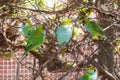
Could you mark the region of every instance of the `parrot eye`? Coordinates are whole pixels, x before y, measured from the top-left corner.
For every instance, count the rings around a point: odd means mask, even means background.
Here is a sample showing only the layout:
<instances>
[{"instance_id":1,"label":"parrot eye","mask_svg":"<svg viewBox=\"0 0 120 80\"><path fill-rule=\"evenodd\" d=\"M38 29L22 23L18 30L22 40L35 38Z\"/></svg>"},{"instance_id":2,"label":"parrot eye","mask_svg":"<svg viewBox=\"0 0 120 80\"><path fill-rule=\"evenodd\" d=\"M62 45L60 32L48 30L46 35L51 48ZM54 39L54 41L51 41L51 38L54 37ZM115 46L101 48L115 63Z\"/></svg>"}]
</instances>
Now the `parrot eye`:
<instances>
[{"instance_id":1,"label":"parrot eye","mask_svg":"<svg viewBox=\"0 0 120 80\"><path fill-rule=\"evenodd\" d=\"M43 27L44 31L46 29L44 25Z\"/></svg>"},{"instance_id":2,"label":"parrot eye","mask_svg":"<svg viewBox=\"0 0 120 80\"><path fill-rule=\"evenodd\" d=\"M27 22L27 19L25 19L22 21L22 22L24 26Z\"/></svg>"},{"instance_id":3,"label":"parrot eye","mask_svg":"<svg viewBox=\"0 0 120 80\"><path fill-rule=\"evenodd\" d=\"M85 20L84 21L83 19L82 24L85 24Z\"/></svg>"},{"instance_id":4,"label":"parrot eye","mask_svg":"<svg viewBox=\"0 0 120 80\"><path fill-rule=\"evenodd\" d=\"M84 20L80 23L84 26L85 25L85 21Z\"/></svg>"}]
</instances>

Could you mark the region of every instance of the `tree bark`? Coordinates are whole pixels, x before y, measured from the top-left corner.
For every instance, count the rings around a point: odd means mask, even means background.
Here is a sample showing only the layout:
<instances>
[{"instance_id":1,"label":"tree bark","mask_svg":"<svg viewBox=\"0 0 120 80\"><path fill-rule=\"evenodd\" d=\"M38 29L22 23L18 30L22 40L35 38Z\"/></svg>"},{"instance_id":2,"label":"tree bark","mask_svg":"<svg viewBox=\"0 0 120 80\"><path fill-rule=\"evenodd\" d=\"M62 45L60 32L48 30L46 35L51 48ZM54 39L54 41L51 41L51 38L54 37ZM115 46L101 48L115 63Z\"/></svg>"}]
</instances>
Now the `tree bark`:
<instances>
[{"instance_id":1,"label":"tree bark","mask_svg":"<svg viewBox=\"0 0 120 80\"><path fill-rule=\"evenodd\" d=\"M113 50L114 50L111 44L109 43L111 42L108 42L111 41L113 37L112 36L113 33L112 33L114 29L110 29L112 28L109 29L105 31L107 32L105 32L107 35L109 39L110 40L108 41L106 41L103 43L103 41L100 41L99 44L104 44L100 47L99 53L98 51L99 55L98 56L98 61L101 66L105 69L112 74L114 73L114 54ZM99 20L99 21L104 28L110 25L112 23L109 21L103 20ZM110 20L111 17L105 14L101 13L99 13L99 18L102 18ZM101 80L103 80L107 79L106 75L102 75L102 73L99 73L103 76ZM108 80L112 80L110 79L108 78Z\"/></svg>"}]
</instances>

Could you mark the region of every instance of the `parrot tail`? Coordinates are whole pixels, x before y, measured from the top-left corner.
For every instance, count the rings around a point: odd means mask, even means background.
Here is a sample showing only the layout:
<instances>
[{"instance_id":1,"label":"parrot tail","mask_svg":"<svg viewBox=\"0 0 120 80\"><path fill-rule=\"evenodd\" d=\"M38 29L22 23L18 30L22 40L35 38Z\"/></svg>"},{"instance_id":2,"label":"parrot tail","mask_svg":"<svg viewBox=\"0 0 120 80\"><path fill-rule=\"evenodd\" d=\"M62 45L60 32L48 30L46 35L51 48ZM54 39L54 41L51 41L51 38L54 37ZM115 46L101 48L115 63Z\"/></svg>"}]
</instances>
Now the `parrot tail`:
<instances>
[{"instance_id":1,"label":"parrot tail","mask_svg":"<svg viewBox=\"0 0 120 80\"><path fill-rule=\"evenodd\" d=\"M23 61L24 60L27 55L27 54L26 50L23 54L23 58L20 60Z\"/></svg>"},{"instance_id":2,"label":"parrot tail","mask_svg":"<svg viewBox=\"0 0 120 80\"><path fill-rule=\"evenodd\" d=\"M23 55L24 56L26 57L28 52L25 51Z\"/></svg>"}]
</instances>

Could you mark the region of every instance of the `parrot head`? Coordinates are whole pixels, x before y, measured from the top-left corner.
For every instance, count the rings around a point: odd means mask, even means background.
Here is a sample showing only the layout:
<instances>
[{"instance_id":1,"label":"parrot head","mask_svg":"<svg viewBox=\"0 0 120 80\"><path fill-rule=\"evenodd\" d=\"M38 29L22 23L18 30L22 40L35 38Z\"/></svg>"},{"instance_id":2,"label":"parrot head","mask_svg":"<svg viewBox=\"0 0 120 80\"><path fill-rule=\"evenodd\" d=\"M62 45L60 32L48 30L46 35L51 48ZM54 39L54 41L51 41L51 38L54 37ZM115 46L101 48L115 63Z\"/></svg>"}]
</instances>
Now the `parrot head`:
<instances>
[{"instance_id":1,"label":"parrot head","mask_svg":"<svg viewBox=\"0 0 120 80\"><path fill-rule=\"evenodd\" d=\"M71 24L72 22L73 21L69 18L67 18L62 21L62 25Z\"/></svg>"},{"instance_id":2,"label":"parrot head","mask_svg":"<svg viewBox=\"0 0 120 80\"><path fill-rule=\"evenodd\" d=\"M29 24L27 25L32 25L30 19L23 19L22 23L24 24L22 25Z\"/></svg>"},{"instance_id":3,"label":"parrot head","mask_svg":"<svg viewBox=\"0 0 120 80\"><path fill-rule=\"evenodd\" d=\"M93 66L91 66L89 67L87 72L90 74L94 74L96 72L96 68Z\"/></svg>"},{"instance_id":4,"label":"parrot head","mask_svg":"<svg viewBox=\"0 0 120 80\"><path fill-rule=\"evenodd\" d=\"M91 66L87 69L89 70L93 70L94 68L94 66Z\"/></svg>"},{"instance_id":5,"label":"parrot head","mask_svg":"<svg viewBox=\"0 0 120 80\"><path fill-rule=\"evenodd\" d=\"M23 19L22 21L23 25L27 24L27 19Z\"/></svg>"},{"instance_id":6,"label":"parrot head","mask_svg":"<svg viewBox=\"0 0 120 80\"><path fill-rule=\"evenodd\" d=\"M87 18L83 20L82 23L83 25L89 23L91 21Z\"/></svg>"},{"instance_id":7,"label":"parrot head","mask_svg":"<svg viewBox=\"0 0 120 80\"><path fill-rule=\"evenodd\" d=\"M27 19L27 24L32 25L30 19Z\"/></svg>"}]
</instances>

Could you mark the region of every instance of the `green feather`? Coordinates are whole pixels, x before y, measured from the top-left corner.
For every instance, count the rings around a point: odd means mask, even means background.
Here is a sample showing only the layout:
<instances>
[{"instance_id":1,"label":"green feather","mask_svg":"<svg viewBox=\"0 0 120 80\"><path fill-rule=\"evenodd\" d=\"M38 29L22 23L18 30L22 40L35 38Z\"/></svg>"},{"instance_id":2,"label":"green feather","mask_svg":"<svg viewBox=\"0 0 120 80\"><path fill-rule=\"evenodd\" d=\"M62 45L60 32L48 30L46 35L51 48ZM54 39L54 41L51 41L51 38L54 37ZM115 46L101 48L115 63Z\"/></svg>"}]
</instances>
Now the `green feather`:
<instances>
[{"instance_id":1,"label":"green feather","mask_svg":"<svg viewBox=\"0 0 120 80\"><path fill-rule=\"evenodd\" d=\"M34 29L29 19L25 19L22 26L22 32L25 37L25 38L29 38L29 37L33 31Z\"/></svg>"},{"instance_id":2,"label":"green feather","mask_svg":"<svg viewBox=\"0 0 120 80\"><path fill-rule=\"evenodd\" d=\"M26 56L27 55L29 51L37 49L42 45L45 40L45 29L44 31L43 26L39 26L35 29L37 30L34 30L30 36L29 40L28 41L25 49L24 56Z\"/></svg>"},{"instance_id":3,"label":"green feather","mask_svg":"<svg viewBox=\"0 0 120 80\"><path fill-rule=\"evenodd\" d=\"M91 80L90 74L86 73L87 74L84 74L80 80Z\"/></svg>"},{"instance_id":4,"label":"green feather","mask_svg":"<svg viewBox=\"0 0 120 80\"><path fill-rule=\"evenodd\" d=\"M72 23L70 19L67 19L63 20L63 21L61 25L57 27L55 32L56 34L57 40L60 46L61 45L68 44L69 42L72 37L73 28Z\"/></svg>"},{"instance_id":5,"label":"green feather","mask_svg":"<svg viewBox=\"0 0 120 80\"><path fill-rule=\"evenodd\" d=\"M63 20L61 24L64 25L73 23L71 22L73 21L69 18L67 18Z\"/></svg>"},{"instance_id":6,"label":"green feather","mask_svg":"<svg viewBox=\"0 0 120 80\"><path fill-rule=\"evenodd\" d=\"M91 67L89 67L88 71L82 76L80 80L97 80L97 71L95 71L93 66Z\"/></svg>"},{"instance_id":7,"label":"green feather","mask_svg":"<svg viewBox=\"0 0 120 80\"><path fill-rule=\"evenodd\" d=\"M24 36L26 37L30 36L31 32L32 34L33 28L33 27L28 26L30 25L24 24L26 25L22 25L22 31Z\"/></svg>"},{"instance_id":8,"label":"green feather","mask_svg":"<svg viewBox=\"0 0 120 80\"><path fill-rule=\"evenodd\" d=\"M101 38L105 40L107 38L104 32L103 31L102 27L96 23L89 20L90 19L85 19L84 21L85 25L85 29L89 32L93 39L99 40L99 38Z\"/></svg>"}]
</instances>

